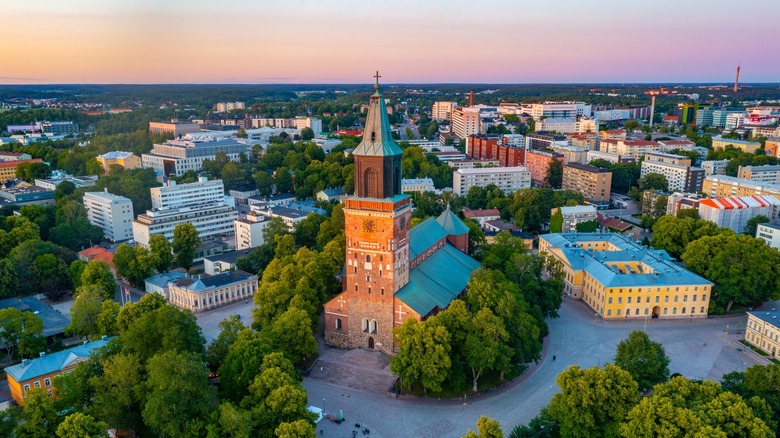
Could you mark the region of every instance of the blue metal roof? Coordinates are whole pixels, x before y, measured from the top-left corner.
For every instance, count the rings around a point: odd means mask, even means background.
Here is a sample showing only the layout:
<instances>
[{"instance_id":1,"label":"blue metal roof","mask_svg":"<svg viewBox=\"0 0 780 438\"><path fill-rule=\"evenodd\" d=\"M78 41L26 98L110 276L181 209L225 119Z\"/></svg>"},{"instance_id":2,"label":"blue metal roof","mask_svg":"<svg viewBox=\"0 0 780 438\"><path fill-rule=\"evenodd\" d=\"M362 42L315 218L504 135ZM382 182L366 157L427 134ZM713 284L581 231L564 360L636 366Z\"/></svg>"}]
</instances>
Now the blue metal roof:
<instances>
[{"instance_id":1,"label":"blue metal roof","mask_svg":"<svg viewBox=\"0 0 780 438\"><path fill-rule=\"evenodd\" d=\"M111 338L107 338L79 345L68 349L53 353L31 360L24 366L24 363L11 366L5 368L5 372L11 376L18 382L25 381L40 376L56 372L61 370L67 367L77 360L85 360L89 358L91 352L106 345Z\"/></svg>"},{"instance_id":2,"label":"blue metal roof","mask_svg":"<svg viewBox=\"0 0 780 438\"><path fill-rule=\"evenodd\" d=\"M780 311L774 310L769 311L764 311L758 310L747 313L775 327L780 328Z\"/></svg>"},{"instance_id":3,"label":"blue metal roof","mask_svg":"<svg viewBox=\"0 0 780 438\"><path fill-rule=\"evenodd\" d=\"M448 235L459 235L466 234L470 231L467 225L450 210L449 205L442 214L437 219L437 221L443 228Z\"/></svg>"},{"instance_id":4,"label":"blue metal roof","mask_svg":"<svg viewBox=\"0 0 780 438\"><path fill-rule=\"evenodd\" d=\"M449 244L444 246L410 272L409 282L395 294L396 297L420 315L425 316L437 307L444 310L467 286L473 271L481 267L478 262Z\"/></svg>"},{"instance_id":5,"label":"blue metal roof","mask_svg":"<svg viewBox=\"0 0 780 438\"><path fill-rule=\"evenodd\" d=\"M151 277L144 280L149 283L162 288L166 288L169 282L185 277L185 274L180 272L174 271L170 271L172 272L161 273Z\"/></svg>"},{"instance_id":6,"label":"blue metal roof","mask_svg":"<svg viewBox=\"0 0 780 438\"><path fill-rule=\"evenodd\" d=\"M447 236L447 233L441 225L441 224L431 217L430 217L411 229L409 233L410 249L410 260L415 258L439 241Z\"/></svg>"}]
</instances>

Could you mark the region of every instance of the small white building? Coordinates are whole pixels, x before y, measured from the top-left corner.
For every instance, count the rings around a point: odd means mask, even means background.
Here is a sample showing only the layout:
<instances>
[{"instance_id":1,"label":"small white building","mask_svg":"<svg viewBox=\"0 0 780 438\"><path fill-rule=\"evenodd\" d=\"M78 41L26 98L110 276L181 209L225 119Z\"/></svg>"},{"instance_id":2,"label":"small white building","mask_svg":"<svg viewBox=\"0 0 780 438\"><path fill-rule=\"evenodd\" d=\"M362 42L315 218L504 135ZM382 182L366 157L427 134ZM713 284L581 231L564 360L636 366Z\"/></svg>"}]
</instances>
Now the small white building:
<instances>
[{"instance_id":1,"label":"small white building","mask_svg":"<svg viewBox=\"0 0 780 438\"><path fill-rule=\"evenodd\" d=\"M235 235L235 244L236 250L241 250L253 248L260 246L264 243L264 238L263 231L269 222L267 216L257 214L256 212L251 211L247 214L246 219L238 219L234 221Z\"/></svg>"},{"instance_id":2,"label":"small white building","mask_svg":"<svg viewBox=\"0 0 780 438\"><path fill-rule=\"evenodd\" d=\"M757 232L755 237L760 238L766 241L768 245L774 248L780 249L780 225L769 223L765 223L757 225Z\"/></svg>"},{"instance_id":3,"label":"small white building","mask_svg":"<svg viewBox=\"0 0 780 438\"><path fill-rule=\"evenodd\" d=\"M339 187L337 188L328 188L317 192L316 197L317 201L330 202L339 201L344 194L343 188Z\"/></svg>"},{"instance_id":4,"label":"small white building","mask_svg":"<svg viewBox=\"0 0 780 438\"><path fill-rule=\"evenodd\" d=\"M232 251L208 256L204 257L204 272L209 275L213 276L225 272L231 271L236 269L236 263L239 258L247 255L249 251L243 250L245 251Z\"/></svg>"},{"instance_id":5,"label":"small white building","mask_svg":"<svg viewBox=\"0 0 780 438\"><path fill-rule=\"evenodd\" d=\"M103 230L105 238L115 242L128 240L133 237L132 225L133 217L133 205L131 200L127 198L109 193L107 189L103 192L87 192L84 194L83 201L84 206L87 211L87 216L91 224L101 228Z\"/></svg>"},{"instance_id":6,"label":"small white building","mask_svg":"<svg viewBox=\"0 0 780 438\"><path fill-rule=\"evenodd\" d=\"M577 225L585 222L597 220L597 210L595 206L591 205L581 205L579 206L575 206L555 208L551 209L551 215L556 214L559 210L563 217L562 232L564 233L577 232Z\"/></svg>"},{"instance_id":7,"label":"small white building","mask_svg":"<svg viewBox=\"0 0 780 438\"><path fill-rule=\"evenodd\" d=\"M491 221L501 219L500 212L498 209L479 209L473 210L466 208L463 209L463 214L465 218L470 219L478 223L480 227L484 229L487 223Z\"/></svg>"},{"instance_id":8,"label":"small white building","mask_svg":"<svg viewBox=\"0 0 780 438\"><path fill-rule=\"evenodd\" d=\"M428 192L426 191L434 192L435 190L434 184L432 178L417 178L413 179L401 179L401 191L404 193L412 193L414 192L419 193Z\"/></svg>"}]
</instances>

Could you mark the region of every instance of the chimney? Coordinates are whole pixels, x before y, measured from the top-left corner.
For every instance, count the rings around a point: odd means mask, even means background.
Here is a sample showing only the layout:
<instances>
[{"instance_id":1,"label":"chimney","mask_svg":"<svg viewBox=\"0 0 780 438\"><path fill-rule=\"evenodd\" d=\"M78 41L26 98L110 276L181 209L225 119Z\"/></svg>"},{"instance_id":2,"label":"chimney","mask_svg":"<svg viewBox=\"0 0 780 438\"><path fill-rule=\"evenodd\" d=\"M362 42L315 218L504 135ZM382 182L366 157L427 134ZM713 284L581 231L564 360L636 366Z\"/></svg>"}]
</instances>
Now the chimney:
<instances>
[{"instance_id":1,"label":"chimney","mask_svg":"<svg viewBox=\"0 0 780 438\"><path fill-rule=\"evenodd\" d=\"M101 340L105 341L106 339L107 341L107 336L105 335L104 334L101 338Z\"/></svg>"},{"instance_id":2,"label":"chimney","mask_svg":"<svg viewBox=\"0 0 780 438\"><path fill-rule=\"evenodd\" d=\"M469 94L469 105L471 108L474 104L474 93L472 89Z\"/></svg>"},{"instance_id":3,"label":"chimney","mask_svg":"<svg viewBox=\"0 0 780 438\"><path fill-rule=\"evenodd\" d=\"M39 357L43 358L46 354L45 352L40 352L39 355Z\"/></svg>"},{"instance_id":4,"label":"chimney","mask_svg":"<svg viewBox=\"0 0 780 438\"><path fill-rule=\"evenodd\" d=\"M104 192L107 193L108 193L108 188L104 188Z\"/></svg>"},{"instance_id":5,"label":"chimney","mask_svg":"<svg viewBox=\"0 0 780 438\"><path fill-rule=\"evenodd\" d=\"M22 360L22 367L27 367L25 366L29 365L30 360L25 358L23 359Z\"/></svg>"}]
</instances>

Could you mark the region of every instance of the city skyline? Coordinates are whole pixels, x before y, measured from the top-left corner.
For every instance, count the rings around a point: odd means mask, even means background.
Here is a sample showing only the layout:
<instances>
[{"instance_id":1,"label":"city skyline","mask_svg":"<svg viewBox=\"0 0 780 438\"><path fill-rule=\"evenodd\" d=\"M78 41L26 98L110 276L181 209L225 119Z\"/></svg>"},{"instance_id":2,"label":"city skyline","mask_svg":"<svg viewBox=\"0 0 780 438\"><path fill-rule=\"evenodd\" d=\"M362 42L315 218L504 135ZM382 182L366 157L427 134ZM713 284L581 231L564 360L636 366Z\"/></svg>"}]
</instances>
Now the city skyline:
<instances>
[{"instance_id":1,"label":"city skyline","mask_svg":"<svg viewBox=\"0 0 780 438\"><path fill-rule=\"evenodd\" d=\"M767 55L780 51L780 32L770 18L780 15L780 4L749 0L738 5L721 0L704 3L664 0L643 4L606 0L590 2L559 1L554 4L505 4L491 0L481 3L432 1L422 4L409 0L364 3L356 0L273 2L224 1L219 3L172 1L161 3L150 0L103 2L95 0L54 1L42 0L31 2L7 2L0 6L0 14L8 18L0 32L0 46L6 62L0 73L1 84L93 83L316 84L364 83L378 69L386 83L664 83L683 82L732 83L738 62L742 67L741 83L779 82L780 58Z\"/></svg>"}]
</instances>

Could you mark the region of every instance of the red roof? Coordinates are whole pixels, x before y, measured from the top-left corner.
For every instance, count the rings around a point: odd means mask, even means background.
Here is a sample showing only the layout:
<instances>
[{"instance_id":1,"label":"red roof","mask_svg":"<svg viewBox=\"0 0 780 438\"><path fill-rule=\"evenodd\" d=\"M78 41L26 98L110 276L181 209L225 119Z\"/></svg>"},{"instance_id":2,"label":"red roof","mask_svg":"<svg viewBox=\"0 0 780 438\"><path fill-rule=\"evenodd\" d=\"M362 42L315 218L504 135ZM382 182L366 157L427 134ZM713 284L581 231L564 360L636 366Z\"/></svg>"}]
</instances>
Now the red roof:
<instances>
[{"instance_id":1,"label":"red roof","mask_svg":"<svg viewBox=\"0 0 780 438\"><path fill-rule=\"evenodd\" d=\"M30 163L35 162L39 163L44 161L43 160L39 158L34 158L36 159L24 160L23 160L0 161L0 168L14 168L18 166L19 164L24 163Z\"/></svg>"},{"instance_id":2,"label":"red roof","mask_svg":"<svg viewBox=\"0 0 780 438\"><path fill-rule=\"evenodd\" d=\"M497 209L480 209L474 210L468 209L464 209L463 212L464 216L468 218L492 217L499 217L501 212Z\"/></svg>"},{"instance_id":3,"label":"red roof","mask_svg":"<svg viewBox=\"0 0 780 438\"><path fill-rule=\"evenodd\" d=\"M340 130L335 133L338 135L346 135L361 136L363 135L363 131L353 130Z\"/></svg>"},{"instance_id":4,"label":"red roof","mask_svg":"<svg viewBox=\"0 0 780 438\"><path fill-rule=\"evenodd\" d=\"M103 111L91 110L90 110L83 111L84 114L89 115L102 115L104 114Z\"/></svg>"},{"instance_id":5,"label":"red roof","mask_svg":"<svg viewBox=\"0 0 780 438\"><path fill-rule=\"evenodd\" d=\"M637 140L628 140L624 141L625 146L626 145L633 146L649 146L658 145L658 143L654 141L651 141L639 139Z\"/></svg>"},{"instance_id":6,"label":"red roof","mask_svg":"<svg viewBox=\"0 0 780 438\"><path fill-rule=\"evenodd\" d=\"M110 268L112 272L116 273L116 268L113 262L113 254L104 248L98 246L94 246L79 252L79 259L87 261L97 260L101 260L107 263Z\"/></svg>"}]
</instances>

